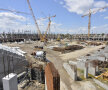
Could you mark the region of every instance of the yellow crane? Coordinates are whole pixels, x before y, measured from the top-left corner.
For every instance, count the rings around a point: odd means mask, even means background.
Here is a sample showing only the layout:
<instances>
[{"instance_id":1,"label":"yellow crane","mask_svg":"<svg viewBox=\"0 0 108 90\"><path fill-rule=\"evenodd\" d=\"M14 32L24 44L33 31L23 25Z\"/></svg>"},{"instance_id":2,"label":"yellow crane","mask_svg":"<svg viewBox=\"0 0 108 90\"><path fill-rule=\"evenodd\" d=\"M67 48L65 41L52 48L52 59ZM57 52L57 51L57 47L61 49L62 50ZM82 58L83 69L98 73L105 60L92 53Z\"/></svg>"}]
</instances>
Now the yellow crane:
<instances>
[{"instance_id":1,"label":"yellow crane","mask_svg":"<svg viewBox=\"0 0 108 90\"><path fill-rule=\"evenodd\" d=\"M27 0L28 5L32 15L34 21L37 28L37 30L41 38L41 33L37 22L34 14L31 6L29 0Z\"/></svg>"},{"instance_id":2,"label":"yellow crane","mask_svg":"<svg viewBox=\"0 0 108 90\"><path fill-rule=\"evenodd\" d=\"M61 41L60 34L58 34L57 37L56 41Z\"/></svg>"},{"instance_id":3,"label":"yellow crane","mask_svg":"<svg viewBox=\"0 0 108 90\"><path fill-rule=\"evenodd\" d=\"M50 29L51 23L51 19L52 17L56 17L56 15L52 16L50 16L48 17L43 19L47 19L48 18L49 21L48 26L46 30L44 35L43 36L41 40L42 42L46 42L47 40L47 36L46 36L48 32Z\"/></svg>"},{"instance_id":4,"label":"yellow crane","mask_svg":"<svg viewBox=\"0 0 108 90\"><path fill-rule=\"evenodd\" d=\"M91 16L92 14L97 12L106 8L108 8L108 6L104 6L106 7L103 7L93 11L92 12L90 8L89 11L90 12L86 14L81 17L89 16L88 29L88 39L90 37L90 33L91 25Z\"/></svg>"},{"instance_id":5,"label":"yellow crane","mask_svg":"<svg viewBox=\"0 0 108 90\"><path fill-rule=\"evenodd\" d=\"M33 18L36 26L37 28L38 33L40 37L40 39L43 43L44 42L47 40L46 37L48 31L49 31L51 23L51 19L52 17L56 17L56 15L45 18L42 19L49 19L49 21L48 26L44 35L42 35L37 22L34 14L31 6L29 0L27 0L27 2L29 6L29 8L31 12Z\"/></svg>"}]
</instances>

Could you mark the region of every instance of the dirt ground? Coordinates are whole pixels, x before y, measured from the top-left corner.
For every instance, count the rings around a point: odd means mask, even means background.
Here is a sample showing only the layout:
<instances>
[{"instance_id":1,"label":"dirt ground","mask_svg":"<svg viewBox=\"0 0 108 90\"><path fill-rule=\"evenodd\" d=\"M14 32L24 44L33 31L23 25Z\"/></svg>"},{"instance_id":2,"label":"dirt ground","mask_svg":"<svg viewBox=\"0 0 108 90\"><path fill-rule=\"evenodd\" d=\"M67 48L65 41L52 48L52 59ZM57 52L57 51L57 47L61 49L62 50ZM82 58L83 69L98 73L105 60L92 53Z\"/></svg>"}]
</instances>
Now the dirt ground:
<instances>
[{"instance_id":1,"label":"dirt ground","mask_svg":"<svg viewBox=\"0 0 108 90\"><path fill-rule=\"evenodd\" d=\"M47 59L52 62L53 62L53 63L58 71L59 72L61 81L60 82L60 87L61 89L59 90L100 90L99 87L98 87L94 84L92 80L82 81L78 81L74 82L70 77L63 67L63 63L68 61L69 60L77 60L75 59L79 57L95 51L104 46L105 45L100 45L102 46L94 46L90 47L89 45L89 47L87 46L83 49L68 53L64 54L62 54L59 52L54 51L50 49L46 49L48 48L46 46L44 50L47 52ZM10 46L15 47L13 46L20 47L23 51L27 52L27 55L29 59L28 61L31 62L35 62L35 59L30 55L34 50L34 46L39 45L39 42L31 42L31 44L19 43L21 44L15 43L5 43L4 45ZM73 44L76 44L74 41ZM40 63L38 60L37 63ZM58 44L57 42L56 44ZM72 44L71 42L70 44ZM52 45L54 45L53 43Z\"/></svg>"},{"instance_id":2,"label":"dirt ground","mask_svg":"<svg viewBox=\"0 0 108 90\"><path fill-rule=\"evenodd\" d=\"M63 63L66 61L69 61L65 59L66 60L62 59L63 57L61 59L61 55L63 55L59 53L51 50L46 50L48 51L47 56L48 60L49 60L54 63L55 66L58 70L60 75L61 81L61 89L59 90L99 90L99 88L95 85L94 85L92 81L80 81L74 82L67 73L63 67ZM81 53L82 52L81 56L82 55L84 55L91 52L96 50L100 48L101 47L102 47L101 45L100 47L96 48L98 47L92 47L95 48L91 50L90 48L90 52L85 53L84 51L84 54L82 51L84 50L75 51L76 54L76 52L80 52ZM75 56L71 54L70 58L69 56L70 59L74 58L78 58L80 55L81 54L77 53L76 56ZM74 55L74 52L70 52L73 53ZM69 52L68 54L70 54Z\"/></svg>"},{"instance_id":3,"label":"dirt ground","mask_svg":"<svg viewBox=\"0 0 108 90\"><path fill-rule=\"evenodd\" d=\"M78 57L83 56L89 53L91 53L95 51L104 46L105 45L101 45L99 46L93 46L89 47L91 46L86 46L85 48L80 50L76 50L76 51L65 54L61 54L60 57L63 58L61 59L65 61L78 58Z\"/></svg>"}]
</instances>

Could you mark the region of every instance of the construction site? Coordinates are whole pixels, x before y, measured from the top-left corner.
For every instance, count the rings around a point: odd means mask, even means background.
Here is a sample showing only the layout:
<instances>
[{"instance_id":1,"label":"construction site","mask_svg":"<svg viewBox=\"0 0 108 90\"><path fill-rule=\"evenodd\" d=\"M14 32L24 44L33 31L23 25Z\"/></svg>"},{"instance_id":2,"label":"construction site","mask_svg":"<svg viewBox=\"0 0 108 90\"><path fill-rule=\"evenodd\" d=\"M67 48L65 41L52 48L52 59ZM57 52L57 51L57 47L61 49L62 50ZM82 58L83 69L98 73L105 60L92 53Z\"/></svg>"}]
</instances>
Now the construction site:
<instances>
[{"instance_id":1,"label":"construction site","mask_svg":"<svg viewBox=\"0 0 108 90\"><path fill-rule=\"evenodd\" d=\"M39 19L34 13L35 9L36 8L32 8L33 3L31 4L32 0L25 0L27 3L27 5L29 12L17 11L18 10L0 8L1 13L2 12L8 12L18 14L22 14L31 16L35 27L34 30L36 33L30 31L24 30L26 31L19 31L15 32L10 30L9 32L4 31L0 33L0 90L108 90L108 31L103 33L91 33L92 26L91 15L94 14L98 13L103 10L108 8L108 5L93 10L89 8L87 13L79 17L83 18L88 17L88 24L87 29L87 33L76 33L72 34L68 33L64 34L62 32L57 34L55 29L55 33L51 32L51 28L53 21L53 19L56 19L57 15L50 15L40 19L45 20L48 20L46 27L43 33L40 28L40 26L38 21Z\"/></svg>"}]
</instances>

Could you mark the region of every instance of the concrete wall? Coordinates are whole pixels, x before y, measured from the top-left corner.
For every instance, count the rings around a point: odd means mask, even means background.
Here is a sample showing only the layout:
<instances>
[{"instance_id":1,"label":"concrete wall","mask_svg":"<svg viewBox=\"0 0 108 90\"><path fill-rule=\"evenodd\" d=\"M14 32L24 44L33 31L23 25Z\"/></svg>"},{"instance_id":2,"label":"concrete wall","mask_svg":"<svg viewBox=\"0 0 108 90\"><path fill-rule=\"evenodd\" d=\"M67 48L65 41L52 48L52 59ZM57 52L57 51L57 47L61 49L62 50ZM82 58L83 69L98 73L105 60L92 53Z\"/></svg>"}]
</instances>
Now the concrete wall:
<instances>
[{"instance_id":1,"label":"concrete wall","mask_svg":"<svg viewBox=\"0 0 108 90\"><path fill-rule=\"evenodd\" d=\"M88 73L94 76L96 75L96 67L90 66L89 65L88 72Z\"/></svg>"},{"instance_id":2,"label":"concrete wall","mask_svg":"<svg viewBox=\"0 0 108 90\"><path fill-rule=\"evenodd\" d=\"M77 68L84 70L85 70L86 66L85 68L86 63L88 63L88 73L94 76L96 75L96 72L98 72L98 66L93 67L95 66L93 64L90 60L89 62L85 61L78 61L77 64Z\"/></svg>"},{"instance_id":3,"label":"concrete wall","mask_svg":"<svg viewBox=\"0 0 108 90\"><path fill-rule=\"evenodd\" d=\"M45 80L45 86L46 90L60 90L60 76L58 72L54 66L53 63L52 64L51 62L47 64L45 68L45 78L46 82Z\"/></svg>"},{"instance_id":4,"label":"concrete wall","mask_svg":"<svg viewBox=\"0 0 108 90\"><path fill-rule=\"evenodd\" d=\"M73 61L69 61L69 64L72 65L77 65L77 62Z\"/></svg>"},{"instance_id":5,"label":"concrete wall","mask_svg":"<svg viewBox=\"0 0 108 90\"><path fill-rule=\"evenodd\" d=\"M96 79L93 79L93 81L101 87L105 89L106 90L108 90L108 85L105 84Z\"/></svg>"},{"instance_id":6,"label":"concrete wall","mask_svg":"<svg viewBox=\"0 0 108 90\"><path fill-rule=\"evenodd\" d=\"M63 66L72 79L75 81L77 80L77 70L76 65L69 65L68 63L64 63Z\"/></svg>"},{"instance_id":7,"label":"concrete wall","mask_svg":"<svg viewBox=\"0 0 108 90\"><path fill-rule=\"evenodd\" d=\"M10 51L5 49L4 51L4 49L0 49L0 86L2 86L2 78L7 75L9 74L7 73L13 73L13 72L17 74L21 73L21 72L25 71L25 67L28 63L24 55L23 55L13 52Z\"/></svg>"},{"instance_id":8,"label":"concrete wall","mask_svg":"<svg viewBox=\"0 0 108 90\"><path fill-rule=\"evenodd\" d=\"M85 61L78 61L77 64L77 68L84 70L85 66Z\"/></svg>"}]
</instances>

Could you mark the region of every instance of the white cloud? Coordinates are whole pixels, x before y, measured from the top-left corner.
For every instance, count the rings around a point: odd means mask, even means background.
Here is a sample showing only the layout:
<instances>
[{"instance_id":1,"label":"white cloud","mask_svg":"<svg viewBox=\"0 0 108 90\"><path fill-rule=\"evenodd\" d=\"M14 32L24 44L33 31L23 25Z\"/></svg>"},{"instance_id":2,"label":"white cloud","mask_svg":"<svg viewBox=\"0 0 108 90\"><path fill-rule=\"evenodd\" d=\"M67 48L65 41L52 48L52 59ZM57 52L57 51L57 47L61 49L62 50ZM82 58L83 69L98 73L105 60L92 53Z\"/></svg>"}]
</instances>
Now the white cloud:
<instances>
[{"instance_id":1,"label":"white cloud","mask_svg":"<svg viewBox=\"0 0 108 90\"><path fill-rule=\"evenodd\" d=\"M108 34L108 24L104 24L106 25L96 26L95 27L95 28L90 29L95 33L104 33Z\"/></svg>"},{"instance_id":2,"label":"white cloud","mask_svg":"<svg viewBox=\"0 0 108 90\"><path fill-rule=\"evenodd\" d=\"M0 32L6 31L5 32L9 30L9 29L11 30L15 29L13 30L16 30L22 26L23 24L24 26L24 22L27 20L24 16L18 15L11 13L5 12L1 12L0 15Z\"/></svg>"},{"instance_id":3,"label":"white cloud","mask_svg":"<svg viewBox=\"0 0 108 90\"><path fill-rule=\"evenodd\" d=\"M23 33L25 31L37 32L37 29L32 19L31 18L27 18L23 16L12 13L5 12L1 12L0 15L0 32L10 32L8 31L12 32L15 31L13 32L18 32L18 31L22 32L23 29ZM39 27L41 31L41 32L45 32L46 29L48 25L48 22L44 19L39 19L41 20L37 20ZM51 31L56 32L54 28L53 29L54 25L58 28L62 25L60 24L58 24L54 22L52 22L51 27ZM33 23L34 24L31 23L32 21ZM26 24L27 22L27 26Z\"/></svg>"},{"instance_id":4,"label":"white cloud","mask_svg":"<svg viewBox=\"0 0 108 90\"><path fill-rule=\"evenodd\" d=\"M92 0L80 0L82 1L76 0L64 0L66 4L65 3L65 8L68 9L69 12L74 12L78 14L80 14L84 13L87 9L88 8L92 7L94 1Z\"/></svg>"},{"instance_id":5,"label":"white cloud","mask_svg":"<svg viewBox=\"0 0 108 90\"><path fill-rule=\"evenodd\" d=\"M23 31L21 30L26 31L37 32L37 29L35 25L36 24L32 24L30 18L29 19L23 16L14 14L12 13L4 13L6 12L2 13L4 12L0 13L0 32L4 32L2 31L8 32L10 29L11 33L13 30L16 32L20 31L21 32ZM69 28L64 28L62 24L61 23L57 23L52 21L51 26L51 33L71 33L69 34L76 33L88 33L88 29L87 27L71 28L67 29ZM105 25L104 25L96 27L96 26L91 28L91 33L92 31L96 33L98 33L96 32L101 33L108 32L108 24L107 24ZM43 20L38 20L38 22L41 32L45 32L46 28L47 28L48 22L46 22L46 20L41 19ZM27 20L28 24L27 25L25 24Z\"/></svg>"},{"instance_id":6,"label":"white cloud","mask_svg":"<svg viewBox=\"0 0 108 90\"><path fill-rule=\"evenodd\" d=\"M2 18L6 19L13 20L25 21L26 19L26 18L20 15L12 14L14 13L1 12L0 15L0 19L4 19Z\"/></svg>"},{"instance_id":7,"label":"white cloud","mask_svg":"<svg viewBox=\"0 0 108 90\"><path fill-rule=\"evenodd\" d=\"M73 12L78 14L82 14L87 13L89 9L94 8L98 8L102 7L106 5L108 5L105 1L101 1L89 0L64 0L65 4L64 6L69 12Z\"/></svg>"},{"instance_id":8,"label":"white cloud","mask_svg":"<svg viewBox=\"0 0 108 90\"><path fill-rule=\"evenodd\" d=\"M61 0L60 3L62 6L64 4Z\"/></svg>"},{"instance_id":9,"label":"white cloud","mask_svg":"<svg viewBox=\"0 0 108 90\"><path fill-rule=\"evenodd\" d=\"M107 16L105 17L104 18L104 19L108 19L108 16Z\"/></svg>"},{"instance_id":10,"label":"white cloud","mask_svg":"<svg viewBox=\"0 0 108 90\"><path fill-rule=\"evenodd\" d=\"M56 2L57 2L57 0L53 0Z\"/></svg>"},{"instance_id":11,"label":"white cloud","mask_svg":"<svg viewBox=\"0 0 108 90\"><path fill-rule=\"evenodd\" d=\"M88 32L88 27L79 27L77 28L71 28L66 30L65 28L64 31L63 33L78 34L87 34ZM90 33L101 33L99 34L104 33L108 34L108 24L104 24L106 25L96 26L91 27Z\"/></svg>"},{"instance_id":12,"label":"white cloud","mask_svg":"<svg viewBox=\"0 0 108 90\"><path fill-rule=\"evenodd\" d=\"M87 33L87 27L81 27L77 28L69 29L69 31L68 32L72 34L82 34L83 32L83 34Z\"/></svg>"},{"instance_id":13,"label":"white cloud","mask_svg":"<svg viewBox=\"0 0 108 90\"><path fill-rule=\"evenodd\" d=\"M95 1L94 7L98 7L96 8L100 7L103 7L107 5L108 4L104 1L97 1L96 3Z\"/></svg>"}]
</instances>

